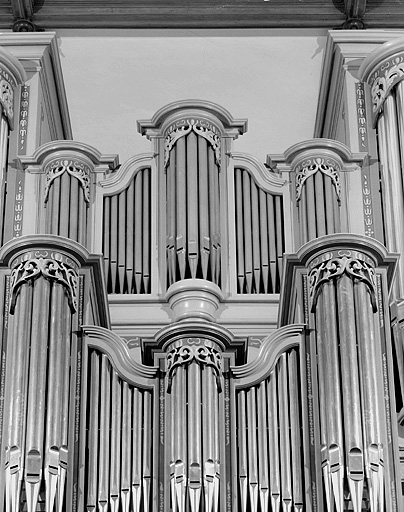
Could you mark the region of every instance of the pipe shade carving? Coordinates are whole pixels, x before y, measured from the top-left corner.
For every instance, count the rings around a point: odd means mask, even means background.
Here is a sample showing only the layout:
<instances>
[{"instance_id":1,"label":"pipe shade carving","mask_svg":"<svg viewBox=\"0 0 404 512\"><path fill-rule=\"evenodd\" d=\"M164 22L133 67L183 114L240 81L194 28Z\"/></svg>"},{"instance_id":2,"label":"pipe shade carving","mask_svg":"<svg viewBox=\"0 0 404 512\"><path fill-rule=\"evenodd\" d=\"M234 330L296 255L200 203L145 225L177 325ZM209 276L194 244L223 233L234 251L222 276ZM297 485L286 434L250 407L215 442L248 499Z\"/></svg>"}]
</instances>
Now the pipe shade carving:
<instances>
[{"instance_id":1,"label":"pipe shade carving","mask_svg":"<svg viewBox=\"0 0 404 512\"><path fill-rule=\"evenodd\" d=\"M43 249L39 249L34 252L28 252L18 258L13 264L11 275L11 281L10 285L11 289L10 312L13 314L20 287L24 284L33 281L39 277L43 277L49 280L63 285L67 295L70 307L74 313L77 309L78 264L71 259L57 252L50 252Z\"/></svg>"}]
</instances>

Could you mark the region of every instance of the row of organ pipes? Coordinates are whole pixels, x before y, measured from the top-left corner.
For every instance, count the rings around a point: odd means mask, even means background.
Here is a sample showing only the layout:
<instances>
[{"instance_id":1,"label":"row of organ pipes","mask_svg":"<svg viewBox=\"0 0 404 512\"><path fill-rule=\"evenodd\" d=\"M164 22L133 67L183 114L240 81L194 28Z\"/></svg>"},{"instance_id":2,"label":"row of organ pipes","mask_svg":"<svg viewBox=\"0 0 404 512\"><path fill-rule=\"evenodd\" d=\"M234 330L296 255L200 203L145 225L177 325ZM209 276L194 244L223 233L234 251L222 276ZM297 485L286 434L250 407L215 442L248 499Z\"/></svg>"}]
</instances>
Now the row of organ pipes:
<instances>
[{"instance_id":1,"label":"row of organ pipes","mask_svg":"<svg viewBox=\"0 0 404 512\"><path fill-rule=\"evenodd\" d=\"M280 351L263 378L231 387L233 448L225 448L222 419L224 379L234 379L253 364L229 367L223 377L220 361L232 344L215 349L205 341L199 353L189 341L187 352L172 367L150 377L148 385L138 383L136 375L151 369L139 363L136 370L121 371L130 357L124 341L114 338L121 355L118 363L109 345L95 342L84 360L83 403L78 413L74 408L73 360L77 357L76 334L81 327L70 287L52 273L62 261L58 258L44 271L44 255L19 262L26 274L19 282L12 282L15 269L6 258L2 268L4 282L11 277L10 327L1 347L6 356L5 379L1 383L5 406L1 434L4 484L0 494L6 512L18 512L23 505L30 512L44 508L49 512L71 510L65 488L80 485L79 511L134 512L157 510L157 475L168 475L170 490L161 510L177 512L218 512L227 490L222 477L234 467L237 475L231 492L238 496L237 507L241 512L302 511L307 509L307 433L301 349L308 350L303 334L294 347ZM311 475L323 473L324 510L342 512L347 505L355 512L360 512L365 504L371 512L383 512L387 503L387 477L392 483L392 452L386 441L380 366L380 332L377 328L376 286L360 256L351 268L321 282L310 306L315 329L314 355L318 389L317 403L320 439L314 449L316 462ZM166 288L178 281L198 278L222 286L225 250L227 209L225 169L230 130L233 139L243 132L242 124L218 108L217 126L210 124L216 107L200 101L197 114L209 112L209 122L190 120L189 105L180 131L167 132L169 112L163 108L155 148L161 162L164 143L170 142L158 171L165 197L159 199L163 209L164 248ZM44 233L69 239L91 248L91 212L98 193L102 201L101 244L109 294L151 294L152 279L151 240L152 166L136 171L126 188L114 194L99 194L91 168L63 154L63 147L55 159L35 163L44 171L37 176L43 186ZM236 165L233 172L236 279L238 294L272 294L281 292L284 252L292 243L285 215L284 192L262 187L249 169ZM346 150L342 159L339 145L327 140L327 153L318 141L302 159L284 156L282 163L291 175L296 247L342 230L341 210L349 207L339 188L340 173L350 157ZM403 148L402 85L400 81L387 96L377 123L383 180L384 217L387 225L386 238L389 250L404 253L404 237L394 222L404 216L402 171ZM78 416L81 427L80 470L72 466L71 442ZM154 443L161 421L166 425L164 468L156 467L158 447ZM0 129L1 168L4 176L9 123L2 110ZM356 247L355 236L323 238L328 247ZM199 341L212 330L208 322L199 322ZM156 405L163 395L167 406L161 419ZM229 449L232 468L225 468L221 457ZM397 279L395 297L402 297L403 279ZM373 252L387 253L372 243ZM170 350L166 344L164 356L168 362ZM107 166L109 174L115 165L111 159ZM303 273L310 274L306 258ZM387 301L385 284L382 299ZM161 378L165 392L158 387Z\"/></svg>"}]
</instances>

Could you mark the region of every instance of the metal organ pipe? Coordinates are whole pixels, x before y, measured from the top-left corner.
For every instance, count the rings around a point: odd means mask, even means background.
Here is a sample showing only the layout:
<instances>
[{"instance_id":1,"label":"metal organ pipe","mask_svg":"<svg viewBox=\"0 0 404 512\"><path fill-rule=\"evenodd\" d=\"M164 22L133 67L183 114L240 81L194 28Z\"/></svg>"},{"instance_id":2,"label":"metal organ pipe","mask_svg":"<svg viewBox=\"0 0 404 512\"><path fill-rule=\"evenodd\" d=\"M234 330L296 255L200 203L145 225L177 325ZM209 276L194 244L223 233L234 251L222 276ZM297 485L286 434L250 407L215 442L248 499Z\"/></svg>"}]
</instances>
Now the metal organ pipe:
<instances>
[{"instance_id":1,"label":"metal organ pipe","mask_svg":"<svg viewBox=\"0 0 404 512\"><path fill-rule=\"evenodd\" d=\"M238 293L278 293L282 271L282 261L284 249L283 210L282 196L269 193L257 185L248 169L235 168L235 208L236 230L236 250Z\"/></svg>"},{"instance_id":2,"label":"metal organ pipe","mask_svg":"<svg viewBox=\"0 0 404 512\"><path fill-rule=\"evenodd\" d=\"M137 172L125 189L114 195L104 197L103 220L103 250L108 292L113 293L146 294L150 293L151 281L150 283L151 247L150 231L151 225L151 168L144 168L137 171Z\"/></svg>"},{"instance_id":3,"label":"metal organ pipe","mask_svg":"<svg viewBox=\"0 0 404 512\"><path fill-rule=\"evenodd\" d=\"M88 244L87 235L87 225L88 209L90 198L90 169L89 165L77 159L68 156L49 161L44 167L46 179L45 192L45 204L46 208L45 225L45 233L60 235L76 241L86 246Z\"/></svg>"},{"instance_id":4,"label":"metal organ pipe","mask_svg":"<svg viewBox=\"0 0 404 512\"><path fill-rule=\"evenodd\" d=\"M302 438L299 407L300 403L297 364L297 353L294 348L289 351L281 354L270 376L257 385L237 391L237 426L239 498L241 511L270 511L282 512L303 510L303 479Z\"/></svg>"}]
</instances>

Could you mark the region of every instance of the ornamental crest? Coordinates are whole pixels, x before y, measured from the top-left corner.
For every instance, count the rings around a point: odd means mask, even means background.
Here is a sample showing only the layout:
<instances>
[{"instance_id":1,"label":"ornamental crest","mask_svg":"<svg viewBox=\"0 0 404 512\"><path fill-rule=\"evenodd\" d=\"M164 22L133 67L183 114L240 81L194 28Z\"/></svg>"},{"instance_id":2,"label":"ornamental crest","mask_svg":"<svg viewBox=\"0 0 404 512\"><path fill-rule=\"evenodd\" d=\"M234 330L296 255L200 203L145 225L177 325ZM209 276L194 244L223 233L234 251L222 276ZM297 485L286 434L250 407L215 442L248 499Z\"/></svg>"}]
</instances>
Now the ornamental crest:
<instances>
[{"instance_id":1,"label":"ornamental crest","mask_svg":"<svg viewBox=\"0 0 404 512\"><path fill-rule=\"evenodd\" d=\"M337 257L332 253L328 253L322 256L321 261L317 259L312 263L310 271L308 275L309 293L309 297L311 305L311 309L313 312L321 286L323 284L339 277L345 273L350 277L365 283L370 294L371 303L374 311L377 312L376 297L376 277L374 268L369 259L364 255L355 251L338 251Z\"/></svg>"},{"instance_id":2,"label":"ornamental crest","mask_svg":"<svg viewBox=\"0 0 404 512\"><path fill-rule=\"evenodd\" d=\"M10 76L5 70L0 67L0 103L4 110L6 115L10 121L12 121L14 112L13 109L14 93L13 89L14 89L12 81Z\"/></svg>"},{"instance_id":3,"label":"ornamental crest","mask_svg":"<svg viewBox=\"0 0 404 512\"><path fill-rule=\"evenodd\" d=\"M336 192L338 201L340 201L341 195L340 181L338 171L340 166L336 161L329 158L327 159L319 157L305 160L295 168L296 176L296 201L300 200L301 195L304 184L309 177L314 175L319 171L331 179Z\"/></svg>"},{"instance_id":4,"label":"ornamental crest","mask_svg":"<svg viewBox=\"0 0 404 512\"><path fill-rule=\"evenodd\" d=\"M170 393L171 391L172 380L179 366L186 366L194 362L195 362L203 366L211 367L216 377L216 382L219 393L221 391L221 383L220 378L222 374L222 355L215 349L210 341L197 338L188 338L185 343L181 342L167 353L167 369L168 381L167 392Z\"/></svg>"},{"instance_id":5,"label":"ornamental crest","mask_svg":"<svg viewBox=\"0 0 404 512\"><path fill-rule=\"evenodd\" d=\"M89 176L90 172L89 168L83 163L71 160L57 160L53 161L48 164L45 171L46 175L45 195L44 202L46 203L48 200L50 188L54 180L60 177L66 172L71 176L78 180L83 190L85 202L90 203L90 180Z\"/></svg>"},{"instance_id":6,"label":"ornamental crest","mask_svg":"<svg viewBox=\"0 0 404 512\"><path fill-rule=\"evenodd\" d=\"M14 311L17 297L21 286L24 284L34 280L41 276L64 286L68 297L69 304L73 312L77 311L77 294L78 274L76 268L72 267L73 262L59 253L48 253L48 251L35 251L35 254L29 253L20 258L19 263L12 269L10 287L11 292L10 309L12 315Z\"/></svg>"},{"instance_id":7,"label":"ornamental crest","mask_svg":"<svg viewBox=\"0 0 404 512\"><path fill-rule=\"evenodd\" d=\"M204 137L212 147L215 152L215 156L217 165L220 165L221 158L220 153L221 146L220 137L218 130L212 123L204 119L198 118L187 118L175 122L168 128L164 146L164 168L168 165L171 150L177 141L182 137L193 131L198 135Z\"/></svg>"}]
</instances>

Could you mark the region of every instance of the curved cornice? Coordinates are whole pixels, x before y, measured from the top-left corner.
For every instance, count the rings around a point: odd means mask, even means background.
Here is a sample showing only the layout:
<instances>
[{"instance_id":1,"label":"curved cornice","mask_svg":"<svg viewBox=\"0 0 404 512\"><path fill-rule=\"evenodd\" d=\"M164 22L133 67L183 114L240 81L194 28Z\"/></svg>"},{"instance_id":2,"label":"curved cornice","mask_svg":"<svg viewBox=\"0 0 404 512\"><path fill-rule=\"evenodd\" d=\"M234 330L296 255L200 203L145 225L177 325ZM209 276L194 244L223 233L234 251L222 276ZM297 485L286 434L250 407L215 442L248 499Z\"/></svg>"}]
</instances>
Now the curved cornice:
<instances>
[{"instance_id":1,"label":"curved cornice","mask_svg":"<svg viewBox=\"0 0 404 512\"><path fill-rule=\"evenodd\" d=\"M119 170L110 175L105 179L99 182L99 184L105 191L105 193L113 193L122 191L126 188L136 172L147 167L151 167L156 154L154 153L144 153L135 156L127 160L119 169Z\"/></svg>"},{"instance_id":2,"label":"curved cornice","mask_svg":"<svg viewBox=\"0 0 404 512\"><path fill-rule=\"evenodd\" d=\"M164 126L170 124L171 122L184 115L196 115L199 113L204 113L210 117L218 119L222 124L225 129L231 129L236 130L240 135L247 131L247 119L234 119L228 110L215 103L203 100L183 100L168 104L157 111L150 120L138 120L137 125L139 133L148 136L150 131L159 130Z\"/></svg>"},{"instance_id":3,"label":"curved cornice","mask_svg":"<svg viewBox=\"0 0 404 512\"><path fill-rule=\"evenodd\" d=\"M85 337L85 341L89 347L98 349L109 356L111 363L115 369L126 382L138 387L149 388L153 387L153 380L158 376L158 368L146 366L138 363L131 358L126 344L119 336L107 329L101 327L84 325L82 330Z\"/></svg>"},{"instance_id":4,"label":"curved cornice","mask_svg":"<svg viewBox=\"0 0 404 512\"><path fill-rule=\"evenodd\" d=\"M271 172L255 157L251 155L243 153L232 152L229 156L233 159L235 164L239 165L243 165L248 169L252 171L252 176L255 182L262 187L268 190L268 186L271 189L278 189L277 192L287 184L287 180Z\"/></svg>"},{"instance_id":5,"label":"curved cornice","mask_svg":"<svg viewBox=\"0 0 404 512\"><path fill-rule=\"evenodd\" d=\"M40 247L42 249L47 249L68 254L72 259L76 260L78 265L80 266L95 258L101 258L100 256L90 254L84 246L70 239L55 235L29 235L12 239L0 248L0 261L6 265L21 254L31 250L33 251Z\"/></svg>"},{"instance_id":6,"label":"curved cornice","mask_svg":"<svg viewBox=\"0 0 404 512\"><path fill-rule=\"evenodd\" d=\"M338 141L324 138L315 138L301 142L300 142L292 146L285 151L284 156L286 163L293 165L302 159L314 153L328 154L334 157L339 157L344 162L353 162L362 163L367 154L363 153L352 153L346 145Z\"/></svg>"},{"instance_id":7,"label":"curved cornice","mask_svg":"<svg viewBox=\"0 0 404 512\"><path fill-rule=\"evenodd\" d=\"M36 166L41 165L50 158L64 157L67 153L78 154L85 157L95 166L105 166L111 169L117 168L118 162L118 155L102 155L98 150L91 146L86 144L70 140L59 140L57 141L52 141L44 144L38 148L36 150L32 156L20 156L19 160L23 166Z\"/></svg>"},{"instance_id":8,"label":"curved cornice","mask_svg":"<svg viewBox=\"0 0 404 512\"><path fill-rule=\"evenodd\" d=\"M301 337L305 328L304 324L288 325L276 330L263 340L260 350L256 358L252 362L242 366L234 366L230 368L235 379L235 387L250 387L261 382L271 374L280 355L290 348L300 346Z\"/></svg>"},{"instance_id":9,"label":"curved cornice","mask_svg":"<svg viewBox=\"0 0 404 512\"><path fill-rule=\"evenodd\" d=\"M376 239L358 234L340 233L338 234L326 235L315 239L307 243L300 248L296 255L292 255L292 258L296 258L301 264L306 266L316 255L337 248L355 250L369 255L375 262L375 267L389 267L395 264L398 258L398 254L389 253L385 246Z\"/></svg>"}]
</instances>

